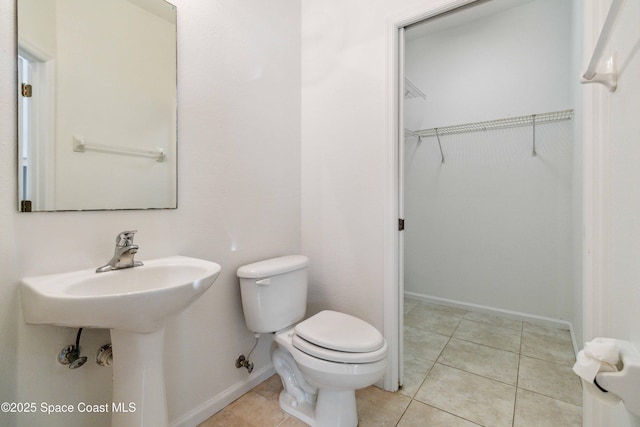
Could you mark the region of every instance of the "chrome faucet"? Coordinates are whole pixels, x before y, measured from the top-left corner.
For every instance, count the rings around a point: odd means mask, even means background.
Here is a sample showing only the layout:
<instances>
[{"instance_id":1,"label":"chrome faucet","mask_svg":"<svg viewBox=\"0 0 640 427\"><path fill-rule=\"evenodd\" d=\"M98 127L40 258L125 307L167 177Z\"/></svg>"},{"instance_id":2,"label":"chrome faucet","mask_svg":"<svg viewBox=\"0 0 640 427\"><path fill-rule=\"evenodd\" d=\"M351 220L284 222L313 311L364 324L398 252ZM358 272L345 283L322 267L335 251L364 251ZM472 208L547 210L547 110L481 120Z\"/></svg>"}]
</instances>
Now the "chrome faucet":
<instances>
[{"instance_id":1,"label":"chrome faucet","mask_svg":"<svg viewBox=\"0 0 640 427\"><path fill-rule=\"evenodd\" d=\"M118 234L116 238L116 243L114 256L112 258L107 264L96 269L96 273L104 272L121 269L141 266L144 264L139 261L134 261L134 256L138 250L138 245L134 245L133 242L134 236L137 230L131 231L124 231Z\"/></svg>"}]
</instances>

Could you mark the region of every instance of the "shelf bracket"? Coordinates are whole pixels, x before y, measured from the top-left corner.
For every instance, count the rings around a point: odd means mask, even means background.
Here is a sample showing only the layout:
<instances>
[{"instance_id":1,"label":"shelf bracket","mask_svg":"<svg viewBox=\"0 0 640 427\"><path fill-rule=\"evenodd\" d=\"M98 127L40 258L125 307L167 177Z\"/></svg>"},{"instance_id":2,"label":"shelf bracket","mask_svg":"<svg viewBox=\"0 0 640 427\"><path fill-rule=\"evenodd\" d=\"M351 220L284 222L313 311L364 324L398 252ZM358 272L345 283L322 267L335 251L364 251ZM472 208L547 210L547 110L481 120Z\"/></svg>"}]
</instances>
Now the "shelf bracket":
<instances>
[{"instance_id":1,"label":"shelf bracket","mask_svg":"<svg viewBox=\"0 0 640 427\"><path fill-rule=\"evenodd\" d=\"M441 144L440 137L438 132L438 128L435 128L435 132L437 139L441 155L441 163L444 164L445 160Z\"/></svg>"},{"instance_id":2,"label":"shelf bracket","mask_svg":"<svg viewBox=\"0 0 640 427\"><path fill-rule=\"evenodd\" d=\"M617 80L616 57L615 52L604 62L605 68L605 73L599 73L595 72L590 76L586 73L582 76L580 83L585 84L596 83L604 85L610 92L615 92L617 88Z\"/></svg>"}]
</instances>

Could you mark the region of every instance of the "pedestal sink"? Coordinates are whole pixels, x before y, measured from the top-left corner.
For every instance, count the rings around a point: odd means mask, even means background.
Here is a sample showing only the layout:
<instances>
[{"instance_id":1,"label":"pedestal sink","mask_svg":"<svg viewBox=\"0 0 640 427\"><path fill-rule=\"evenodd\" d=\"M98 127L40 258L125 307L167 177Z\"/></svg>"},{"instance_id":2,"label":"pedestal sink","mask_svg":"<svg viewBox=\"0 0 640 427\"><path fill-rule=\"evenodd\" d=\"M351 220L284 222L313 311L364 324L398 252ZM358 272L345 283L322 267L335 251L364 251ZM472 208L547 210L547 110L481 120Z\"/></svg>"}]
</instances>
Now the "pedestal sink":
<instances>
[{"instance_id":1,"label":"pedestal sink","mask_svg":"<svg viewBox=\"0 0 640 427\"><path fill-rule=\"evenodd\" d=\"M101 273L97 273L92 269L23 279L20 289L25 322L33 324L47 324L76 328L85 327L110 329L113 352L113 404L110 408L113 427L160 427L168 425L163 366L163 345L165 326L168 319L180 313L207 290L219 275L221 267L213 262L187 257L176 256L146 261L143 266Z\"/></svg>"}]
</instances>

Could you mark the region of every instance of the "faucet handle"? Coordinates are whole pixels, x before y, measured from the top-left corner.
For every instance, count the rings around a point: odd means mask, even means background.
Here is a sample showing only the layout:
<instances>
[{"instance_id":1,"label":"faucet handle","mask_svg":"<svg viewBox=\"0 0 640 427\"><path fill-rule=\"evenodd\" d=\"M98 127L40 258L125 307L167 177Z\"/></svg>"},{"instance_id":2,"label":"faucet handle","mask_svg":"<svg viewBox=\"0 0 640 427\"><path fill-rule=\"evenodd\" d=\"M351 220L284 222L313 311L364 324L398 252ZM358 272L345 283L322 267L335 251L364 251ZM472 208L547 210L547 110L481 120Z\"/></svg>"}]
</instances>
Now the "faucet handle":
<instances>
[{"instance_id":1,"label":"faucet handle","mask_svg":"<svg viewBox=\"0 0 640 427\"><path fill-rule=\"evenodd\" d=\"M116 239L116 245L120 247L132 246L133 242L134 236L137 231L138 230L132 230L130 231L124 231L118 234L117 238Z\"/></svg>"}]
</instances>

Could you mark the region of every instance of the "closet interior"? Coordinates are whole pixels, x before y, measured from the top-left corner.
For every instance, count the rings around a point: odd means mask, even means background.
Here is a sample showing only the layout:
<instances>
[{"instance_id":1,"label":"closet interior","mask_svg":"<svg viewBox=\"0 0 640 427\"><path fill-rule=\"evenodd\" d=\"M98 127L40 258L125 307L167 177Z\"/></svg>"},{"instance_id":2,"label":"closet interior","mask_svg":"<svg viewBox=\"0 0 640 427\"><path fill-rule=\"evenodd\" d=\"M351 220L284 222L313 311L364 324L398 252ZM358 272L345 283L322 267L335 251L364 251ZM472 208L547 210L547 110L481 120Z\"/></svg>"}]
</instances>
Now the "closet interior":
<instances>
[{"instance_id":1,"label":"closet interior","mask_svg":"<svg viewBox=\"0 0 640 427\"><path fill-rule=\"evenodd\" d=\"M580 87L576 77L581 64L575 53L580 51L573 25L575 2L547 0L495 0L444 15L405 28L404 85L403 191L405 227L403 255L405 298L562 325L579 326L581 313L579 284L581 279L580 253L581 193L578 95Z\"/></svg>"}]
</instances>

